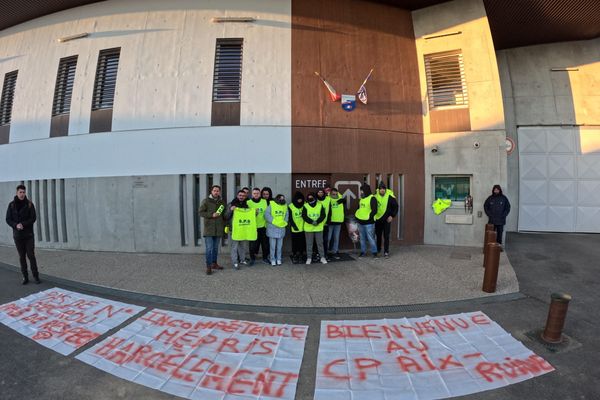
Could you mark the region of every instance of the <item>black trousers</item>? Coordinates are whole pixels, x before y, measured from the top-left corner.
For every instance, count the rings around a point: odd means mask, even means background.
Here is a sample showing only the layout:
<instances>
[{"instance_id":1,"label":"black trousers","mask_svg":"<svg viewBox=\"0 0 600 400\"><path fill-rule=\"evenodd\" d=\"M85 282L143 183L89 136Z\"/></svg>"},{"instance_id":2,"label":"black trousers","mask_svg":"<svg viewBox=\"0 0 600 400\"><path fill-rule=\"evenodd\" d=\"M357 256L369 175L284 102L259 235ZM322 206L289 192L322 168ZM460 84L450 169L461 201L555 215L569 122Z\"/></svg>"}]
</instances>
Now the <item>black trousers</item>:
<instances>
[{"instance_id":1,"label":"black trousers","mask_svg":"<svg viewBox=\"0 0 600 400\"><path fill-rule=\"evenodd\" d=\"M299 256L304 254L306 251L306 240L304 232L291 232L292 246L292 253Z\"/></svg>"},{"instance_id":2,"label":"black trousers","mask_svg":"<svg viewBox=\"0 0 600 400\"><path fill-rule=\"evenodd\" d=\"M34 249L35 240L33 236L28 238L18 239L15 238L14 240L17 250L19 254L19 258L21 270L24 278L28 278L28 269L26 259L26 257L29 258L31 270L32 274L34 278L38 278L39 274Z\"/></svg>"},{"instance_id":3,"label":"black trousers","mask_svg":"<svg viewBox=\"0 0 600 400\"><path fill-rule=\"evenodd\" d=\"M258 253L260 248L262 247L262 255L264 260L269 260L270 256L269 239L266 235L266 227L264 228L257 228L257 240L250 243L250 256L252 260L255 260L256 256Z\"/></svg>"},{"instance_id":4,"label":"black trousers","mask_svg":"<svg viewBox=\"0 0 600 400\"><path fill-rule=\"evenodd\" d=\"M502 244L503 229L504 225L494 225L494 226L496 233L497 240L496 240L498 244Z\"/></svg>"},{"instance_id":5,"label":"black trousers","mask_svg":"<svg viewBox=\"0 0 600 400\"><path fill-rule=\"evenodd\" d=\"M381 247L382 237L383 235L384 253L389 253L389 243L390 239L391 223L388 223L383 217L375 222L375 228L376 240L377 252L381 252Z\"/></svg>"}]
</instances>

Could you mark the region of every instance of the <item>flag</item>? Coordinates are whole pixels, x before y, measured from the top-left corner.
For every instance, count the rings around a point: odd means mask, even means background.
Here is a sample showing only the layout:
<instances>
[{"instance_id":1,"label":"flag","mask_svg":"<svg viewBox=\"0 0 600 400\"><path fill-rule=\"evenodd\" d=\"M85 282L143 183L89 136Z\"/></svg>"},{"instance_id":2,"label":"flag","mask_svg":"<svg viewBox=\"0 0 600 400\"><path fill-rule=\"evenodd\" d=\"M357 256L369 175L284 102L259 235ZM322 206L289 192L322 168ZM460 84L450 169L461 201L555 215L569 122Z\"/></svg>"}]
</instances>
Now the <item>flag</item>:
<instances>
[{"instance_id":1,"label":"flag","mask_svg":"<svg viewBox=\"0 0 600 400\"><path fill-rule=\"evenodd\" d=\"M323 78L322 78L318 72L315 72L315 76L316 75L321 79L323 83L326 87L329 92L330 98L333 101L337 101L341 99L341 97L331 85Z\"/></svg>"},{"instance_id":2,"label":"flag","mask_svg":"<svg viewBox=\"0 0 600 400\"><path fill-rule=\"evenodd\" d=\"M366 105L367 103L367 94L366 87L363 85L362 84L357 94L358 99L364 104Z\"/></svg>"},{"instance_id":3,"label":"flag","mask_svg":"<svg viewBox=\"0 0 600 400\"><path fill-rule=\"evenodd\" d=\"M359 99L362 103L366 105L367 103L367 93L365 85L370 78L373 71L373 68L372 68L358 90L357 95Z\"/></svg>"}]
</instances>

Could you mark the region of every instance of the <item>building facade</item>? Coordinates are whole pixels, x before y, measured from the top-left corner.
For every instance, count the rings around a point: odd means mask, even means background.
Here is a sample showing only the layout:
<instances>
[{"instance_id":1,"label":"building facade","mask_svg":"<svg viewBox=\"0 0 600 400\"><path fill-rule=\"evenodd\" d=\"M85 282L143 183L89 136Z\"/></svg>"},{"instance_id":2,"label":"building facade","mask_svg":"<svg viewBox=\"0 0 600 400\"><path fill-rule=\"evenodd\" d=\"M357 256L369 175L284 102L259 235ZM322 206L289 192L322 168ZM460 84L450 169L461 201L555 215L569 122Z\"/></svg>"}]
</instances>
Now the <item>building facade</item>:
<instances>
[{"instance_id":1,"label":"building facade","mask_svg":"<svg viewBox=\"0 0 600 400\"><path fill-rule=\"evenodd\" d=\"M212 184L220 184L228 201L240 187L270 186L275 194L313 191L330 183L350 198L348 214L353 214L360 184L384 182L395 192L402 209L392 228L394 241L405 244L479 245L486 220L482 205L495 183L504 187L514 207L507 224L510 230L600 231L600 160L599 39L498 49L491 23L488 2L481 0L402 2L316 0L136 1L112 0L68 7L0 30L0 76L3 80L0 122L0 195L4 202L10 202L17 184L24 182L38 210L36 237L39 247L84 250L197 253L203 251L202 222L195 211ZM366 85L369 100L349 113L332 100L316 71L340 93L354 95L372 67L374 73ZM454 204L441 215L434 215L430 204L438 197L451 198ZM0 231L0 243L11 244L11 230L5 225ZM467 194L474 200L472 209L464 202Z\"/></svg>"}]
</instances>

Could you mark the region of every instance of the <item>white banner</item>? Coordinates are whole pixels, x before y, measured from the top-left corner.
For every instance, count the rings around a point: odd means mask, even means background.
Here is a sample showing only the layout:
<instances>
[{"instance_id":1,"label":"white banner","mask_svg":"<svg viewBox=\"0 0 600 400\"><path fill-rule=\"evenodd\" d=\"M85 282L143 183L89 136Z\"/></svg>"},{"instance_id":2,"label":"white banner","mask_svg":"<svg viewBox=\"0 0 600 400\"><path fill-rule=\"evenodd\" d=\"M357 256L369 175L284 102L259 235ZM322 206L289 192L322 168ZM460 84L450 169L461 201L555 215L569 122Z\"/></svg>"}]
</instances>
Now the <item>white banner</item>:
<instances>
[{"instance_id":1,"label":"white banner","mask_svg":"<svg viewBox=\"0 0 600 400\"><path fill-rule=\"evenodd\" d=\"M214 318L154 309L100 343L77 356L78 359L121 378L178 396L193 399L294 399L308 326L300 326L262 323Z\"/></svg>"},{"instance_id":2,"label":"white banner","mask_svg":"<svg viewBox=\"0 0 600 400\"><path fill-rule=\"evenodd\" d=\"M358 321L322 321L317 366L315 400L366 400L437 399L470 394L504 386L535 377L554 370L551 365L528 349L482 312L469 313L431 317Z\"/></svg>"},{"instance_id":3,"label":"white banner","mask_svg":"<svg viewBox=\"0 0 600 400\"><path fill-rule=\"evenodd\" d=\"M10 328L63 355L67 355L142 311L144 307L113 301L57 288L52 288L0 306L0 322Z\"/></svg>"}]
</instances>

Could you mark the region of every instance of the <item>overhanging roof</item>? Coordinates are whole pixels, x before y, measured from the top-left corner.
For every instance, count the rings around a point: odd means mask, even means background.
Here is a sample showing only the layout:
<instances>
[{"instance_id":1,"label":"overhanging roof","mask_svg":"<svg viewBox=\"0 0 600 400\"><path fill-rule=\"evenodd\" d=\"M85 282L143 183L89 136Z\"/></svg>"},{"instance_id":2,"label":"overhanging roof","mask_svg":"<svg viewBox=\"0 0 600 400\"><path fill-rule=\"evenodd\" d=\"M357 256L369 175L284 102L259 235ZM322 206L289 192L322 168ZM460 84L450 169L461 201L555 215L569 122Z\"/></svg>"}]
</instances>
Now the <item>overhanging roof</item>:
<instances>
[{"instance_id":1,"label":"overhanging roof","mask_svg":"<svg viewBox=\"0 0 600 400\"><path fill-rule=\"evenodd\" d=\"M483 0L485 5L496 50L529 45L564 41L590 39L600 37L600 0ZM0 0L0 30L2 30L39 17L72 8L98 2L98 0L30 0L22 1ZM445 2L449 0L370 0L412 10L418 9Z\"/></svg>"}]
</instances>

